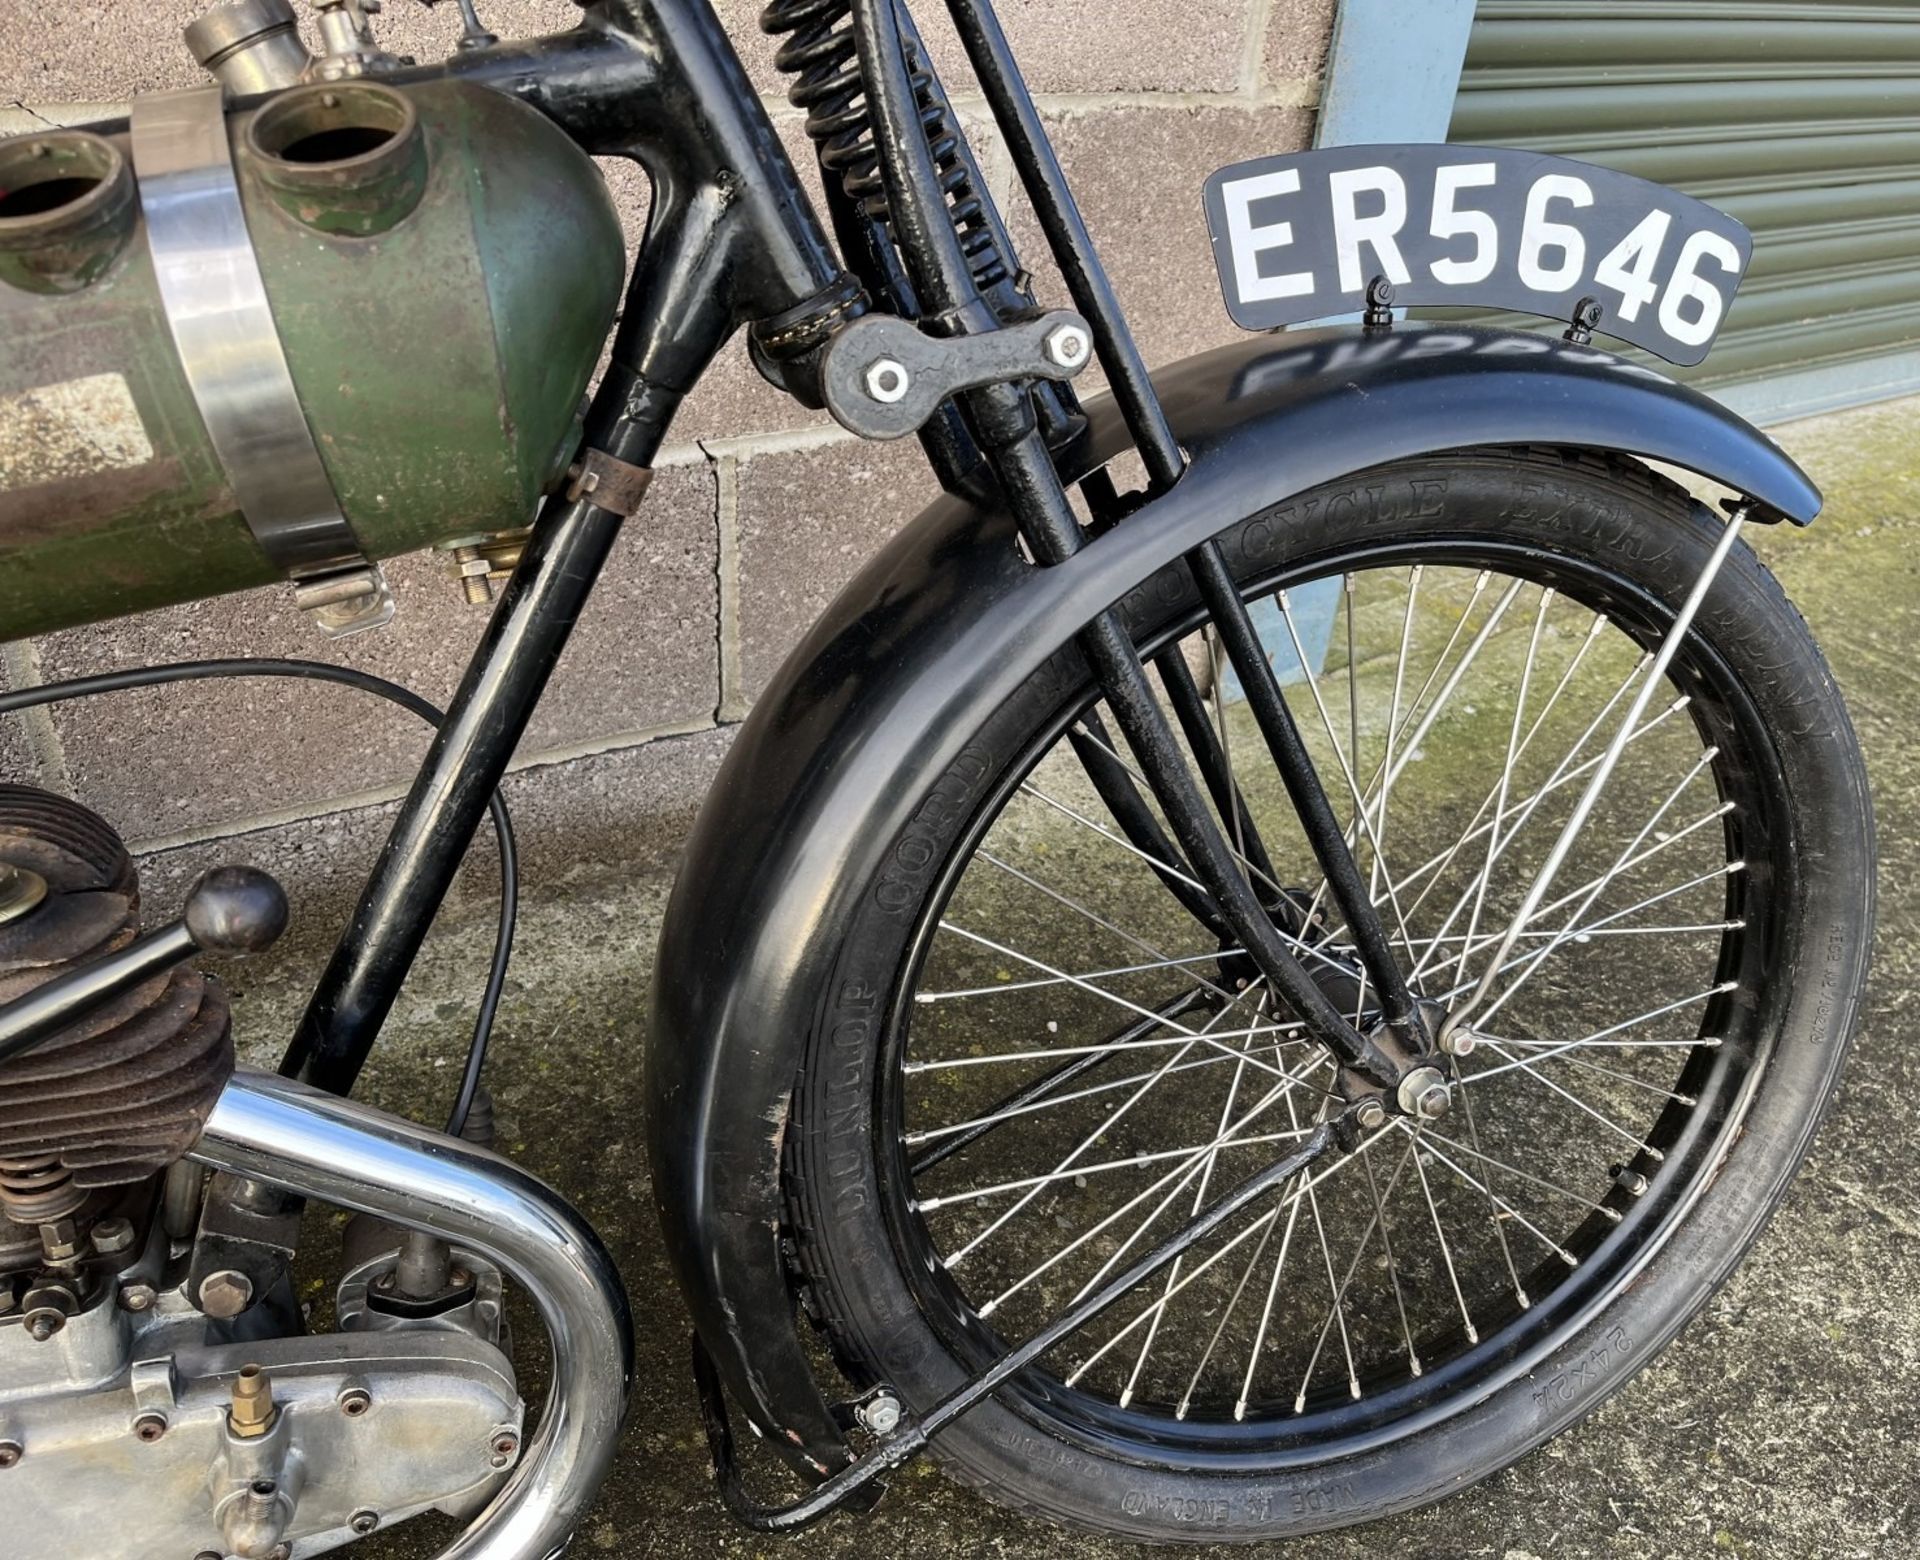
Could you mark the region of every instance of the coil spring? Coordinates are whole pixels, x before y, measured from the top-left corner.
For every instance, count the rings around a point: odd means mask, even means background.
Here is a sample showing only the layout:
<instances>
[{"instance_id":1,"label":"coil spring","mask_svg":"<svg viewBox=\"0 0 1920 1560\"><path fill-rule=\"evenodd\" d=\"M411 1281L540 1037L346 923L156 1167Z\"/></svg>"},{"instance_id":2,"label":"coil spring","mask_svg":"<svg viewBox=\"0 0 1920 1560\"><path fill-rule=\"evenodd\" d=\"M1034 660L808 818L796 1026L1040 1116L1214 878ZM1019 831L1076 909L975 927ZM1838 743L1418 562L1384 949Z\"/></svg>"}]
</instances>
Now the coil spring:
<instances>
[{"instance_id":1,"label":"coil spring","mask_svg":"<svg viewBox=\"0 0 1920 1560\"><path fill-rule=\"evenodd\" d=\"M891 217L851 21L851 0L772 0L761 16L762 30L784 40L774 56L777 68L794 77L788 99L807 114L805 126L828 178L837 178L846 195L866 218L886 225ZM923 46L903 16L908 67L923 126L949 207L949 213L979 291L987 295L1010 280L1013 271L974 179L971 163L940 81L925 60Z\"/></svg>"},{"instance_id":2,"label":"coil spring","mask_svg":"<svg viewBox=\"0 0 1920 1560\"><path fill-rule=\"evenodd\" d=\"M21 1225L46 1224L71 1215L85 1203L87 1193L76 1186L71 1173L56 1155L0 1157L0 1205L6 1217Z\"/></svg>"}]
</instances>

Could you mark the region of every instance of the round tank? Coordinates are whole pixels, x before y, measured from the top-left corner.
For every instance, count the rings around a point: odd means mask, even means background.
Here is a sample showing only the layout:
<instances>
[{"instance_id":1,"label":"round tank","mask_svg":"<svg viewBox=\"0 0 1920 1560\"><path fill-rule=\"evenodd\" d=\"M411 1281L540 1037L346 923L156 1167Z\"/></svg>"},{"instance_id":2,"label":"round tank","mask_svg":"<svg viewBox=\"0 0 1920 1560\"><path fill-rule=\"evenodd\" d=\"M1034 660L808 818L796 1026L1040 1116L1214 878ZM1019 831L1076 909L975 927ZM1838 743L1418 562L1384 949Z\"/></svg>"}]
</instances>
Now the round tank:
<instances>
[{"instance_id":1,"label":"round tank","mask_svg":"<svg viewBox=\"0 0 1920 1560\"><path fill-rule=\"evenodd\" d=\"M620 227L598 167L534 109L462 82L397 87L365 80L292 89L226 121L245 220L295 389L334 492L364 554L375 559L525 525L574 452L578 409L618 302L625 261ZM53 130L0 142L0 640L272 582L279 578L239 510L180 363L148 250L128 137Z\"/></svg>"}]
</instances>

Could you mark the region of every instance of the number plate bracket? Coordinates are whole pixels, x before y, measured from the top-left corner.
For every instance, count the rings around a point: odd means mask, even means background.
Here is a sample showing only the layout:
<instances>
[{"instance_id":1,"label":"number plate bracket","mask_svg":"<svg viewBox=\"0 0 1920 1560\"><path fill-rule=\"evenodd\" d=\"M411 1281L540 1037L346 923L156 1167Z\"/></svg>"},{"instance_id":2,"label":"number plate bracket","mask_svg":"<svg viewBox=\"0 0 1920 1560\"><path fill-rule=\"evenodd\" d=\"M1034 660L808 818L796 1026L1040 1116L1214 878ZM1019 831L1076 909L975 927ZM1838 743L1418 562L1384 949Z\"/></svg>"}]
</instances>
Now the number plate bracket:
<instances>
[{"instance_id":1,"label":"number plate bracket","mask_svg":"<svg viewBox=\"0 0 1920 1560\"><path fill-rule=\"evenodd\" d=\"M1704 359L1752 254L1752 236L1736 218L1671 188L1591 164L1524 150L1438 144L1339 147L1259 159L1222 169L1204 185L1205 210L1228 312L1241 327L1259 331L1362 311L1375 276L1391 283L1395 305L1473 305L1528 313L1613 336L1684 367Z\"/></svg>"}]
</instances>

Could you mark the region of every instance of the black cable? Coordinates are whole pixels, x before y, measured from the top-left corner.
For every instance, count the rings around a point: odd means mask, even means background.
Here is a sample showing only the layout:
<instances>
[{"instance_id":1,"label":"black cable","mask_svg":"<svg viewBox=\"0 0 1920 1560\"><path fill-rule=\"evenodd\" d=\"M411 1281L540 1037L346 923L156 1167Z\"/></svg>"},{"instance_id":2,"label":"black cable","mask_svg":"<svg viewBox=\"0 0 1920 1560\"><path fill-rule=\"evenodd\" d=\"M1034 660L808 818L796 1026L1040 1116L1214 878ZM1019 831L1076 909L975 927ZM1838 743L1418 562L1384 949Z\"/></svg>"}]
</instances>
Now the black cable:
<instances>
[{"instance_id":1,"label":"black cable","mask_svg":"<svg viewBox=\"0 0 1920 1560\"><path fill-rule=\"evenodd\" d=\"M437 728L445 718L441 709L408 688L368 673L324 663L282 658L225 658L146 667L61 681L0 693L0 715L68 700L190 681L225 678L274 677L333 683L388 699ZM517 917L518 861L512 822L504 797L496 790L488 804L500 856L501 898L498 926L485 989L478 1009L459 1088L445 1131L457 1137L465 1127L479 1088L510 958Z\"/></svg>"}]
</instances>

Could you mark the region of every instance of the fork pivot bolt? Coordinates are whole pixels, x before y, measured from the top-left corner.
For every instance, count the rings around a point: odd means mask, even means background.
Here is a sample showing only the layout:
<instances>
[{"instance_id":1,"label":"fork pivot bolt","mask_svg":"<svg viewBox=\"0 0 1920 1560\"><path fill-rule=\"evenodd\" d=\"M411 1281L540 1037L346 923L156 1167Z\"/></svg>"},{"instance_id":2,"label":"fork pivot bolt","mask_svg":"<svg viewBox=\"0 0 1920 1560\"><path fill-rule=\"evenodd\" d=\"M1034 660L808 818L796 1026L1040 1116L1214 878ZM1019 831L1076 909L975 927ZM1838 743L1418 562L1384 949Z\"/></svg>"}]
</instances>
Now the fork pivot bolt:
<instances>
[{"instance_id":1,"label":"fork pivot bolt","mask_svg":"<svg viewBox=\"0 0 1920 1560\"><path fill-rule=\"evenodd\" d=\"M882 358L872 363L866 371L864 382L867 393L872 400L885 405L896 404L905 398L911 385L911 378L905 366L894 359Z\"/></svg>"}]
</instances>

